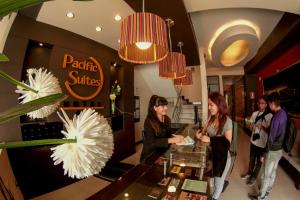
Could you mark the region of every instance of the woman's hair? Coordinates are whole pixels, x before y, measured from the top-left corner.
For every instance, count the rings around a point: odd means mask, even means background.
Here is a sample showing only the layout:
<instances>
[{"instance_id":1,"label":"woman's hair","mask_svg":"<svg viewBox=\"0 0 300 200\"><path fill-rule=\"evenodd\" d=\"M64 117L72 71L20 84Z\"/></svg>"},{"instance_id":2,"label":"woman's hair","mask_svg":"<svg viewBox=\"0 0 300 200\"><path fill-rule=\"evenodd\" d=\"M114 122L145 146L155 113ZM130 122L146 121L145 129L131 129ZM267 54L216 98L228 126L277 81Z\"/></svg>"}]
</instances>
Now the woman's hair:
<instances>
[{"instance_id":1,"label":"woman's hair","mask_svg":"<svg viewBox=\"0 0 300 200\"><path fill-rule=\"evenodd\" d=\"M224 97L219 93L218 92L214 92L210 94L208 98L215 104L217 105L218 109L218 115L216 116L211 116L209 121L208 124L209 126L215 119L215 117L218 117L218 126L217 135L221 134L224 125L227 119L228 111L228 107Z\"/></svg>"},{"instance_id":2,"label":"woman's hair","mask_svg":"<svg viewBox=\"0 0 300 200\"><path fill-rule=\"evenodd\" d=\"M263 95L259 97L258 100L261 99L263 99L267 104L267 95Z\"/></svg>"},{"instance_id":3,"label":"woman's hair","mask_svg":"<svg viewBox=\"0 0 300 200\"><path fill-rule=\"evenodd\" d=\"M154 106L164 106L168 104L167 100L163 97L158 96L156 95L152 95L149 102L148 109L147 119L149 120L151 125L155 131L156 135L158 135L160 131L159 130L159 123L161 123L158 118L155 109L154 111ZM168 116L164 116L164 124L169 125L170 121L169 117Z\"/></svg>"}]
</instances>

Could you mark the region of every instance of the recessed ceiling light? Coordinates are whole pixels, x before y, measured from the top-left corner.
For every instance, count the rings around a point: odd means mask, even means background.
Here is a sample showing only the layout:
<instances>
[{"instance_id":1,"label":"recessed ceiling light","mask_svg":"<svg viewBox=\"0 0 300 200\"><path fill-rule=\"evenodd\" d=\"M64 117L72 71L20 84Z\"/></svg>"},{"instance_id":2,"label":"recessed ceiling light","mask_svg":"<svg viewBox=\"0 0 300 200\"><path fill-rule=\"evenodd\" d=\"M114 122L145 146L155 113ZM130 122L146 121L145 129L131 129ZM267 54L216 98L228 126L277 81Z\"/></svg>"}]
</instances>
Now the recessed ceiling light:
<instances>
[{"instance_id":1,"label":"recessed ceiling light","mask_svg":"<svg viewBox=\"0 0 300 200\"><path fill-rule=\"evenodd\" d=\"M66 16L69 18L74 18L75 16L73 12L67 12Z\"/></svg>"},{"instance_id":2,"label":"recessed ceiling light","mask_svg":"<svg viewBox=\"0 0 300 200\"><path fill-rule=\"evenodd\" d=\"M96 32L97 30L98 32L103 30L102 29L100 26L97 26L96 28Z\"/></svg>"},{"instance_id":3,"label":"recessed ceiling light","mask_svg":"<svg viewBox=\"0 0 300 200\"><path fill-rule=\"evenodd\" d=\"M251 46L247 40L237 40L235 41L229 45L228 46L222 53L220 59L221 63L225 66L230 67L228 66L232 66L240 62L247 57L250 51L250 48Z\"/></svg>"},{"instance_id":4,"label":"recessed ceiling light","mask_svg":"<svg viewBox=\"0 0 300 200\"><path fill-rule=\"evenodd\" d=\"M40 45L42 48L43 44L44 43L39 43L39 47Z\"/></svg>"},{"instance_id":5,"label":"recessed ceiling light","mask_svg":"<svg viewBox=\"0 0 300 200\"><path fill-rule=\"evenodd\" d=\"M116 16L115 14L115 19L116 21L120 21L122 18L118 13Z\"/></svg>"}]
</instances>

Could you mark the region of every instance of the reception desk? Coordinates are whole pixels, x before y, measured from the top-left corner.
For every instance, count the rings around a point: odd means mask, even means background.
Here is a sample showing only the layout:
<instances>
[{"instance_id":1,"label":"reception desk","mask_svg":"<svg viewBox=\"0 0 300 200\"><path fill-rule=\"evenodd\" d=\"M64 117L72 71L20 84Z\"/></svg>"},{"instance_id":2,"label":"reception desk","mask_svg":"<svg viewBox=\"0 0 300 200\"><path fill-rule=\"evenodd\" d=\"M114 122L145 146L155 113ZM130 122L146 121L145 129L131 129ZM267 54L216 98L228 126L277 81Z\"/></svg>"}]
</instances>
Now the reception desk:
<instances>
[{"instance_id":1,"label":"reception desk","mask_svg":"<svg viewBox=\"0 0 300 200\"><path fill-rule=\"evenodd\" d=\"M207 182L208 178L207 174L209 170L205 170L206 175L202 177L202 181L198 181L200 176L198 172L201 170L199 167L187 167L184 163L180 166L176 166L181 170L176 173L171 172L171 171L175 165L175 160L172 161L173 165L170 165L170 157L172 158L181 153L190 153L199 155L199 159L195 159L198 161L202 161L206 164L206 155L207 157L206 150L207 144L199 142L193 146L181 146L171 145L169 149L163 154L153 153L143 162L136 166L127 173L105 188L88 198L90 200L125 199L129 200L136 199L152 199L148 196L154 188L158 188L162 192L157 199L161 199L166 195L168 186L173 178L180 180L177 186L175 198L178 199L183 194L181 189L185 179L194 180L208 184L204 192L190 192L197 195L201 195L206 198L209 191L209 185ZM191 124L183 129L179 130L176 134L191 135L194 131ZM164 176L164 166L166 166L166 177L170 177L169 184L162 186L157 184ZM207 165L202 164L198 165L207 168ZM190 173L186 174L187 168L189 168Z\"/></svg>"}]
</instances>

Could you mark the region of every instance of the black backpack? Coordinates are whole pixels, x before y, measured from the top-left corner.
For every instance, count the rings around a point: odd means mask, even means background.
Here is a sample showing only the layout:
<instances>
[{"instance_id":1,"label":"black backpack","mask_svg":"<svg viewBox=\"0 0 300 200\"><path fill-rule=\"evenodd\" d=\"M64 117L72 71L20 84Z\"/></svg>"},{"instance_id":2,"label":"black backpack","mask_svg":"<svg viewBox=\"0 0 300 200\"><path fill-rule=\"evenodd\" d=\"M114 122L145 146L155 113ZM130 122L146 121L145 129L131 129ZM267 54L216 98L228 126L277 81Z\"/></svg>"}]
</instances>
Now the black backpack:
<instances>
[{"instance_id":1,"label":"black backpack","mask_svg":"<svg viewBox=\"0 0 300 200\"><path fill-rule=\"evenodd\" d=\"M284 151L288 153L292 150L296 137L297 133L297 129L296 125L294 121L288 117L287 123L286 132L284 137L283 146Z\"/></svg>"}]
</instances>

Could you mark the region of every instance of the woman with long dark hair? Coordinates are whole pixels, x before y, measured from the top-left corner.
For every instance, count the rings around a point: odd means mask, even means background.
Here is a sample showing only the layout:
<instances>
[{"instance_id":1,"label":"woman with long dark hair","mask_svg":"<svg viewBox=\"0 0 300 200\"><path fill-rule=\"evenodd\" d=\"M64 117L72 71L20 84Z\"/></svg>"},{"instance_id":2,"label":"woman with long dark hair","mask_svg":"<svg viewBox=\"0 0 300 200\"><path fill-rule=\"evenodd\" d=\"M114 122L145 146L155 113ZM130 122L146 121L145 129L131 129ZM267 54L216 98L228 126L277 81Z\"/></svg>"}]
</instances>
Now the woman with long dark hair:
<instances>
[{"instance_id":1,"label":"woman with long dark hair","mask_svg":"<svg viewBox=\"0 0 300 200\"><path fill-rule=\"evenodd\" d=\"M143 148L141 156L141 162L143 160L153 152L156 151L162 151L168 149L168 144L175 143L181 143L184 137L180 135L174 135L172 138L171 126L171 122L170 118L166 115L167 113L167 106L168 102L165 98L156 95L152 95L149 102L148 109L148 113L146 118L144 124Z\"/></svg>"},{"instance_id":2,"label":"woman with long dark hair","mask_svg":"<svg viewBox=\"0 0 300 200\"><path fill-rule=\"evenodd\" d=\"M225 179L230 167L231 163L231 157L229 151L230 146L232 138L232 120L228 116L228 107L226 103L225 99L221 94L214 92L209 95L208 99L208 103L209 117L202 130L198 130L196 133L196 137L202 141L211 143L213 167L213 172L214 188L212 192L212 199L218 199L223 189Z\"/></svg>"}]
</instances>

